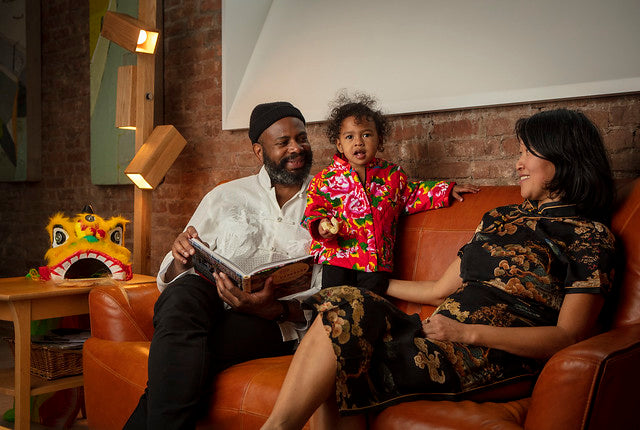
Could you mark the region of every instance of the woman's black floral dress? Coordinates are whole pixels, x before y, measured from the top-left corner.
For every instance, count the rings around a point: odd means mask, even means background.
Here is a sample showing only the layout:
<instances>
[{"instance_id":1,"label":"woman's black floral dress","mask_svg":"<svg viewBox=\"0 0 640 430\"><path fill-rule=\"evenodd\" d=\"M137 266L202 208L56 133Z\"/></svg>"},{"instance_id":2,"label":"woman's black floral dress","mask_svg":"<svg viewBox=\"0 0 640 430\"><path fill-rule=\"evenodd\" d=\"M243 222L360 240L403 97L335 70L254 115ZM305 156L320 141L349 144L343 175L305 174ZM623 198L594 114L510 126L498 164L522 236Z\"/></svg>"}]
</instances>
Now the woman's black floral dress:
<instances>
[{"instance_id":1,"label":"woman's black floral dress","mask_svg":"<svg viewBox=\"0 0 640 430\"><path fill-rule=\"evenodd\" d=\"M483 324L495 326L555 326L565 294L577 293L607 294L611 288L615 240L605 225L576 216L574 206L548 202L538 208L536 202L525 201L522 205L499 207L485 214L472 240L460 250L462 287L443 302L435 312L467 324ZM324 290L307 300L320 313L332 341L338 364L336 393L339 408L343 414L361 412L365 409L385 407L397 402L422 398L446 398L504 381L534 376L539 370L541 363L494 349L452 342L434 341L423 336L419 315L407 315L383 298L363 289L344 286Z\"/></svg>"}]
</instances>

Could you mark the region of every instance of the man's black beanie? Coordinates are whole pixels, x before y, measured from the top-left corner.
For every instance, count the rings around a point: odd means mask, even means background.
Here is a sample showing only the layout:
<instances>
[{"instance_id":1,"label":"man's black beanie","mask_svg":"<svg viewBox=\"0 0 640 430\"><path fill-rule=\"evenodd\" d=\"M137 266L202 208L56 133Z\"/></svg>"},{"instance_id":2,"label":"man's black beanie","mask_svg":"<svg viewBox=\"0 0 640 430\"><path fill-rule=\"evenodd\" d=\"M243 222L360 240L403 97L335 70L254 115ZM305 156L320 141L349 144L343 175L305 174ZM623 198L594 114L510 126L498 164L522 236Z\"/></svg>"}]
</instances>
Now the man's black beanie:
<instances>
[{"instance_id":1,"label":"man's black beanie","mask_svg":"<svg viewBox=\"0 0 640 430\"><path fill-rule=\"evenodd\" d=\"M305 119L300 111L289 102L272 102L257 105L253 110L250 119L249 129L248 133L252 143L256 143L263 131L279 120L286 117L292 117L299 118L302 122L306 124Z\"/></svg>"}]
</instances>

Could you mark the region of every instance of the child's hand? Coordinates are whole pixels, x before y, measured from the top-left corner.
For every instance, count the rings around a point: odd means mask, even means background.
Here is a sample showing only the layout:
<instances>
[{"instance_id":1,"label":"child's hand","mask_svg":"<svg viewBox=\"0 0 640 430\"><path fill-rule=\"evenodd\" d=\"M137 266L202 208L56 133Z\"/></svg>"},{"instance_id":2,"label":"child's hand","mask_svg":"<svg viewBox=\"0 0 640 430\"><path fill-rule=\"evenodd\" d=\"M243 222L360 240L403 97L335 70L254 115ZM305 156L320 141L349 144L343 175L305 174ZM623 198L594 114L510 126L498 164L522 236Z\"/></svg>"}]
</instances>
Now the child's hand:
<instances>
[{"instance_id":1,"label":"child's hand","mask_svg":"<svg viewBox=\"0 0 640 430\"><path fill-rule=\"evenodd\" d=\"M459 201L463 201L462 193L476 193L480 191L479 187L472 184L464 184L460 185L456 184L453 188L451 195L454 198Z\"/></svg>"},{"instance_id":2,"label":"child's hand","mask_svg":"<svg viewBox=\"0 0 640 430\"><path fill-rule=\"evenodd\" d=\"M339 231L341 227L342 222L334 217L330 218L332 219L325 218L321 220L318 226L318 232L321 237L328 239L335 237Z\"/></svg>"}]
</instances>

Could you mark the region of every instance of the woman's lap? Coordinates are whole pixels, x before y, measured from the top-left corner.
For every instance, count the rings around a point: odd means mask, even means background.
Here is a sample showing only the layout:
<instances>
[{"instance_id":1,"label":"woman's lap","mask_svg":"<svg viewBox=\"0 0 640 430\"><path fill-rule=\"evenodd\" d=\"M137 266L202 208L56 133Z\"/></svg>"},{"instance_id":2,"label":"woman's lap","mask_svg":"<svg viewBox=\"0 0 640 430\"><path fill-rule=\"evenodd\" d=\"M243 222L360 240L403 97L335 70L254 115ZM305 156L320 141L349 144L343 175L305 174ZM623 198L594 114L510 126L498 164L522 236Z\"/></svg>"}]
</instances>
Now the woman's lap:
<instances>
[{"instance_id":1,"label":"woman's lap","mask_svg":"<svg viewBox=\"0 0 640 430\"><path fill-rule=\"evenodd\" d=\"M306 301L314 310L321 313L337 358L336 396L341 413L346 414L377 410L399 402L428 398L460 398L465 392L493 384L501 380L524 375L530 377L536 370L527 365L528 361L501 351L450 342L441 342L428 339L423 335L420 318L417 314L407 315L387 300L365 289L347 286L324 289Z\"/></svg>"},{"instance_id":2,"label":"woman's lap","mask_svg":"<svg viewBox=\"0 0 640 430\"><path fill-rule=\"evenodd\" d=\"M329 333L338 361L336 384L336 394L341 413L358 412L365 408L383 407L409 394L427 391L440 393L459 389L458 377L454 369L437 346L431 344L424 360L417 359L422 353L415 340L421 338L421 323L418 315L407 315L385 299L367 290L353 287L337 287L323 290L306 302L313 305L315 310L322 313L323 322Z\"/></svg>"}]
</instances>

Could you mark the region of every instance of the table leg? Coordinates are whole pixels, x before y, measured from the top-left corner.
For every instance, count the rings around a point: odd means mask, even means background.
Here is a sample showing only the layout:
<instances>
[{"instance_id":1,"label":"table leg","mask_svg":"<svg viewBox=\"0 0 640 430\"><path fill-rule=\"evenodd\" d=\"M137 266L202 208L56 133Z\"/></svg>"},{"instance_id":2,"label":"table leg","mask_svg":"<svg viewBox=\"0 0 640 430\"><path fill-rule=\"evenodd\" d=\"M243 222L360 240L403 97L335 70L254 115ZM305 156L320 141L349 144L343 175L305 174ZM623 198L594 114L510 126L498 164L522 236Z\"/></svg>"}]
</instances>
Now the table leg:
<instances>
[{"instance_id":1,"label":"table leg","mask_svg":"<svg viewBox=\"0 0 640 430\"><path fill-rule=\"evenodd\" d=\"M31 324L31 301L25 300L10 303L13 316L15 339L15 429L30 429L30 401L31 383L30 372Z\"/></svg>"}]
</instances>

